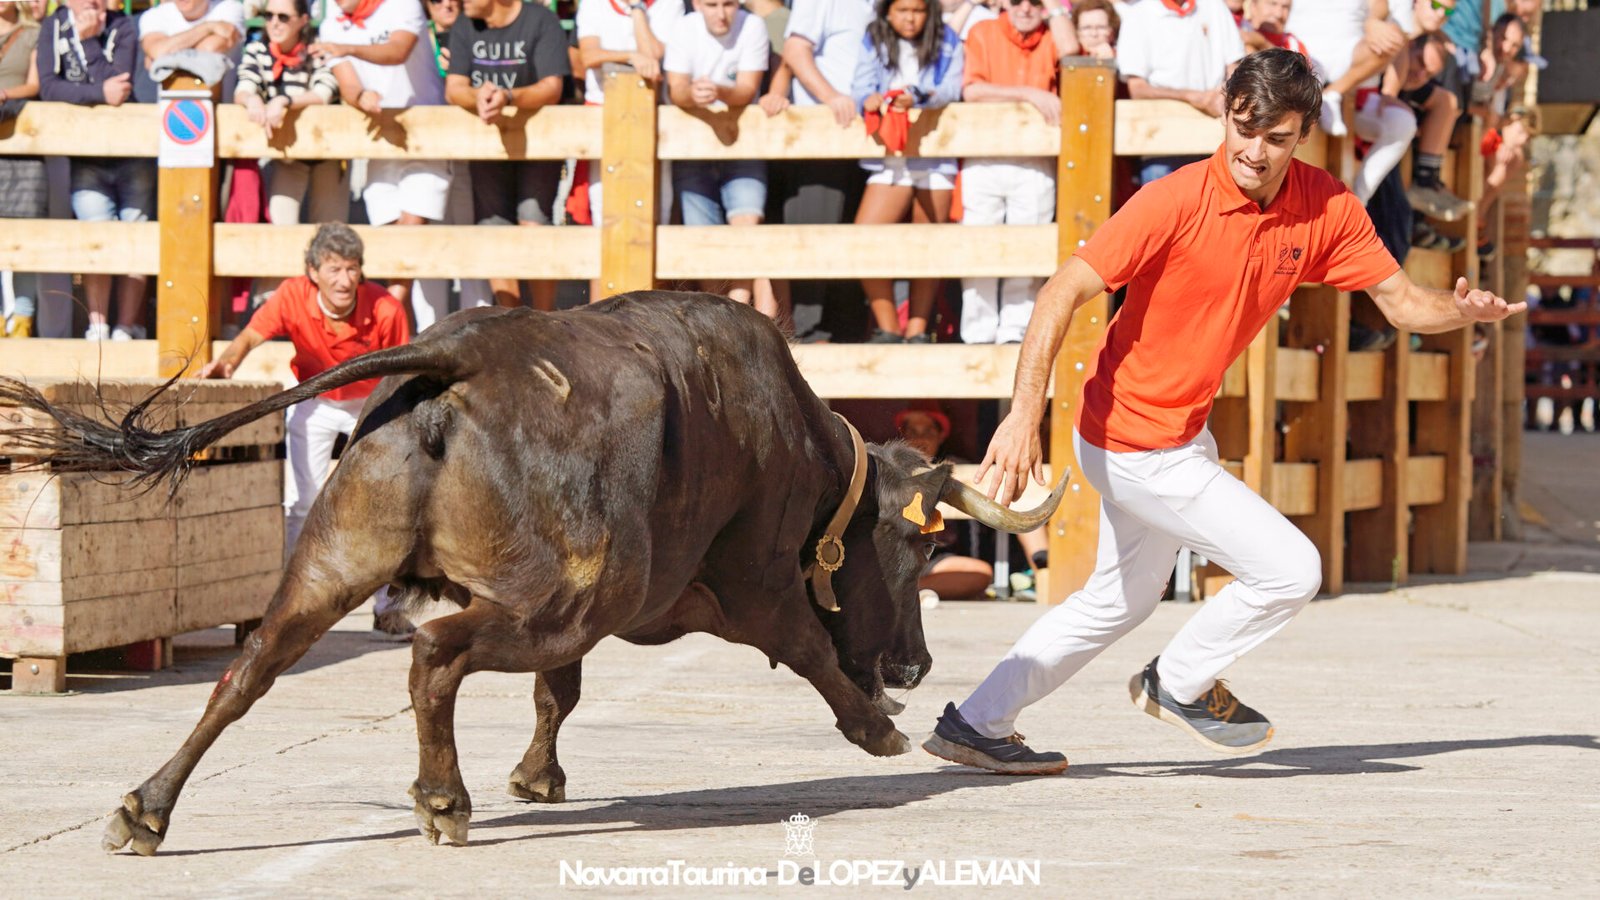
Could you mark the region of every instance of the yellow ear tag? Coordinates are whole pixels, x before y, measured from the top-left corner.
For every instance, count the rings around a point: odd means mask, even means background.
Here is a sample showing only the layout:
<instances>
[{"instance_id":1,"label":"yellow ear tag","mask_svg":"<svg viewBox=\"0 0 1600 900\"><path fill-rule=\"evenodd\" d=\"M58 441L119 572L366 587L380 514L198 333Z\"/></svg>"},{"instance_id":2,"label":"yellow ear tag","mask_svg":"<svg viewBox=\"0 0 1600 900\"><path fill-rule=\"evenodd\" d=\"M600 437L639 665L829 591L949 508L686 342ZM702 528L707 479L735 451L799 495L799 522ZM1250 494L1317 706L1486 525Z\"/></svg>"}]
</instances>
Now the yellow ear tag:
<instances>
[{"instance_id":1,"label":"yellow ear tag","mask_svg":"<svg viewBox=\"0 0 1600 900\"><path fill-rule=\"evenodd\" d=\"M945 524L941 514L935 509L932 520L925 525L921 526L921 534L931 534L943 530Z\"/></svg>"},{"instance_id":2,"label":"yellow ear tag","mask_svg":"<svg viewBox=\"0 0 1600 900\"><path fill-rule=\"evenodd\" d=\"M927 519L922 510L922 502L923 496L921 492L917 492L911 501L902 511L903 517L908 521L925 529L927 525Z\"/></svg>"}]
</instances>

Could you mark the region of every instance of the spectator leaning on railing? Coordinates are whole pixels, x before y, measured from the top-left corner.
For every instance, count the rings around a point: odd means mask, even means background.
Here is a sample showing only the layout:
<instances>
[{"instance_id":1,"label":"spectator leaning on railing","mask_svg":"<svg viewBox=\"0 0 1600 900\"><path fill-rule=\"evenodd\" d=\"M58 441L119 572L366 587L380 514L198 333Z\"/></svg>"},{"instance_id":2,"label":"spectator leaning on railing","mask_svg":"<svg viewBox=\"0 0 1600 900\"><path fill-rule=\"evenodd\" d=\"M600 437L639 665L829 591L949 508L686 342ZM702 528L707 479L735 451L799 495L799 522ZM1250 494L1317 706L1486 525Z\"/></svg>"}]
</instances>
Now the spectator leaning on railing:
<instances>
[{"instance_id":1,"label":"spectator leaning on railing","mask_svg":"<svg viewBox=\"0 0 1600 900\"><path fill-rule=\"evenodd\" d=\"M245 37L243 5L237 0L167 0L151 7L139 16L139 36L146 69L160 56L187 49L226 54L240 44Z\"/></svg>"},{"instance_id":2,"label":"spectator leaning on railing","mask_svg":"<svg viewBox=\"0 0 1600 900\"><path fill-rule=\"evenodd\" d=\"M142 61L135 20L115 10L107 10L102 0L68 0L43 24L37 61L41 99L90 106L101 105L120 106L131 98L133 73ZM71 163L72 208L79 221L146 221L153 215L155 196L155 161L146 158L74 157ZM146 336L142 322L147 276L140 274L119 275L116 329L108 321L113 276L101 274L84 274L83 281L90 319L85 338L129 340Z\"/></svg>"},{"instance_id":3,"label":"spectator leaning on railing","mask_svg":"<svg viewBox=\"0 0 1600 900\"><path fill-rule=\"evenodd\" d=\"M571 74L565 35L555 14L541 3L525 3L520 0L466 0L464 13L450 31L450 64L446 88L448 101L477 114L486 123L498 126L512 122L515 115L559 103L565 78ZM554 204L560 180L560 163L552 160L526 160L510 162L476 161L469 163L475 221L481 225L549 226L555 222ZM520 291L516 279L491 279L496 302L503 306L520 306ZM538 281L532 294L536 309L554 310L556 282Z\"/></svg>"},{"instance_id":4,"label":"spectator leaning on railing","mask_svg":"<svg viewBox=\"0 0 1600 900\"><path fill-rule=\"evenodd\" d=\"M1024 102L1033 105L1048 126L1059 127L1061 110L1058 88L1059 58L1078 55L1079 47L1064 7L1050 0L1049 9L1030 0L1003 0L1005 15L978 24L967 37L963 98L970 102ZM962 167L963 225L1044 224L1053 221L1056 201L1055 158L967 158ZM1040 280L1029 278L968 278L963 278L960 336L965 343L1020 343L1027 326Z\"/></svg>"},{"instance_id":5,"label":"spectator leaning on railing","mask_svg":"<svg viewBox=\"0 0 1600 900\"><path fill-rule=\"evenodd\" d=\"M35 53L40 31L30 8L18 3L0 4L0 100L6 107L0 119L8 118L20 103L38 95L39 81ZM0 219L32 219L45 217L48 212L48 183L43 159L35 156L0 156ZM0 336L24 338L33 336L39 280L35 274L14 272L12 276L12 311L0 316Z\"/></svg>"},{"instance_id":6,"label":"spectator leaning on railing","mask_svg":"<svg viewBox=\"0 0 1600 900\"><path fill-rule=\"evenodd\" d=\"M668 40L664 62L671 103L690 112L717 107L744 107L756 99L770 56L770 41L760 18L741 9L735 0L699 0L698 11L681 19ZM767 192L767 165L763 160L685 161L674 167L674 188L685 226L758 226L764 217ZM759 293L750 279L730 283L726 295L742 303L752 303L763 313L776 319L779 312L769 281Z\"/></svg>"},{"instance_id":7,"label":"spectator leaning on railing","mask_svg":"<svg viewBox=\"0 0 1600 900\"><path fill-rule=\"evenodd\" d=\"M428 35L430 48L434 56L436 70L441 78L447 78L450 61L450 32L459 18L463 8L463 0L425 0L426 7L425 11L428 17Z\"/></svg>"},{"instance_id":8,"label":"spectator leaning on railing","mask_svg":"<svg viewBox=\"0 0 1600 900\"><path fill-rule=\"evenodd\" d=\"M1245 54L1237 24L1222 0L1143 0L1125 9L1117 49L1118 70L1133 99L1178 99L1214 118L1223 114L1222 84ZM1146 184L1200 157L1152 157L1141 160L1140 183Z\"/></svg>"},{"instance_id":9,"label":"spectator leaning on railing","mask_svg":"<svg viewBox=\"0 0 1600 900\"><path fill-rule=\"evenodd\" d=\"M960 99L964 65L964 49L956 33L942 23L938 5L927 0L878 0L876 18L869 24L857 61L851 94L871 131L874 117L882 124L877 133L886 149L897 152L905 148L908 111L912 108L938 108ZM908 158L896 155L881 159L868 157L859 164L870 173L855 224L897 224L910 212L914 223L948 223L957 161L945 158ZM938 281L918 278L911 283L907 322L902 332L893 295L893 281L887 278L862 279L877 332L870 340L879 343L931 343L929 325Z\"/></svg>"},{"instance_id":10,"label":"spectator leaning on railing","mask_svg":"<svg viewBox=\"0 0 1600 900\"><path fill-rule=\"evenodd\" d=\"M386 110L444 104L443 80L439 77L430 47L424 37L428 25L419 0L336 0L340 14L329 15L320 25L319 40L310 51L330 61L344 101L372 117ZM369 160L363 193L368 219L374 225L420 225L444 218L453 166L447 160ZM419 297L411 301L419 330L446 313L445 283L417 282ZM411 295L406 281L390 283L390 292L405 305Z\"/></svg>"},{"instance_id":11,"label":"spectator leaning on railing","mask_svg":"<svg viewBox=\"0 0 1600 900\"><path fill-rule=\"evenodd\" d=\"M856 118L856 106L849 94L865 29L874 16L872 0L794 0L782 52L783 60L793 73L792 100L795 107L828 106L841 130L850 127ZM780 162L769 166L769 173L780 192L781 221L785 224L839 224L852 220L865 182L860 169L852 160L807 160L795 162ZM854 301L854 292L835 283L811 280L791 282L797 336L803 341L823 337L837 338L856 327L851 314L859 314L859 303L828 304L830 294L845 294L844 299ZM807 323L806 318L818 316L820 321Z\"/></svg>"},{"instance_id":12,"label":"spectator leaning on railing","mask_svg":"<svg viewBox=\"0 0 1600 900\"><path fill-rule=\"evenodd\" d=\"M338 84L329 65L309 52L311 37L308 0L268 0L262 13L266 34L246 44L240 66L235 98L245 109L251 121L262 127L269 141L289 110L332 103L338 95ZM310 222L342 221L348 217L348 190L342 161L273 159L268 168L268 220L277 224L299 224L303 205Z\"/></svg>"}]
</instances>

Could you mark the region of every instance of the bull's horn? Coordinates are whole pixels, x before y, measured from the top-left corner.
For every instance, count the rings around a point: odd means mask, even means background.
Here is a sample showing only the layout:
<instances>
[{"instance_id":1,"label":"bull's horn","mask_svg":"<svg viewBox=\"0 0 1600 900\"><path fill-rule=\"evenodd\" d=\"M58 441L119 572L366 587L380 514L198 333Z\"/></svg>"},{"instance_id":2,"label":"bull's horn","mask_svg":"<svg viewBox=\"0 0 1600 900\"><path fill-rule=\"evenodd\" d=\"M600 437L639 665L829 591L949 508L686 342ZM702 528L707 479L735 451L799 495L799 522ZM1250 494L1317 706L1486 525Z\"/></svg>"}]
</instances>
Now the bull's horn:
<instances>
[{"instance_id":1,"label":"bull's horn","mask_svg":"<svg viewBox=\"0 0 1600 900\"><path fill-rule=\"evenodd\" d=\"M1063 475L1050 496L1039 507L1026 511L1014 511L993 501L978 490L965 483L952 478L947 483L940 500L986 526L1014 534L1030 532L1047 522L1056 509L1066 490L1071 474L1070 469Z\"/></svg>"}]
</instances>

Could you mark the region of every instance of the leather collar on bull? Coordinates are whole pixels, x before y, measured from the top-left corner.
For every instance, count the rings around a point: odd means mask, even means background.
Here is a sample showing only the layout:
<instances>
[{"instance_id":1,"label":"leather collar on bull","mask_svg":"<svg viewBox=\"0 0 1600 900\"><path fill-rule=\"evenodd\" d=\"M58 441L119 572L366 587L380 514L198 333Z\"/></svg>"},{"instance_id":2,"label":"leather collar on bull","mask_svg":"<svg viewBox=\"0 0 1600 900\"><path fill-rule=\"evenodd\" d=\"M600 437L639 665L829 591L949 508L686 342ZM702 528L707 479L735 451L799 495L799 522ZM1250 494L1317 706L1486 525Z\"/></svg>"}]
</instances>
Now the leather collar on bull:
<instances>
[{"instance_id":1,"label":"leather collar on bull","mask_svg":"<svg viewBox=\"0 0 1600 900\"><path fill-rule=\"evenodd\" d=\"M810 573L815 603L832 613L840 610L831 582L832 573L844 566L845 550L841 538L860 501L866 481L868 466L868 457L865 445L858 431L842 416L837 416L851 435L854 466L847 494L816 545L816 560Z\"/></svg>"}]
</instances>

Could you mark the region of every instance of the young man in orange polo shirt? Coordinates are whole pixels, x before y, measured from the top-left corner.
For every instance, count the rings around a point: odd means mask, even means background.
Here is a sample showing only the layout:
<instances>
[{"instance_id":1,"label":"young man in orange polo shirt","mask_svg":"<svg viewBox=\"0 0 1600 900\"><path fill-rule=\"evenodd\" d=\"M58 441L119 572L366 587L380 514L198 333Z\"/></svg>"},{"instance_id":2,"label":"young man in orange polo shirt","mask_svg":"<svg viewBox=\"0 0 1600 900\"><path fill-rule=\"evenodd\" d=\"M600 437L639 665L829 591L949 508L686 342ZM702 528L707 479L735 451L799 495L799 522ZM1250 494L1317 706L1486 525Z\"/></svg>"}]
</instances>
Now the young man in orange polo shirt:
<instances>
[{"instance_id":1,"label":"young man in orange polo shirt","mask_svg":"<svg viewBox=\"0 0 1600 900\"><path fill-rule=\"evenodd\" d=\"M1378 241L1361 203L1327 172L1291 159L1319 116L1322 88L1303 55L1275 48L1246 57L1225 87L1225 142L1213 156L1145 186L1046 282L1022 346L1012 410L999 427L979 470L979 481L996 470L989 494L1009 503L1030 475L1043 484L1039 431L1051 368L1074 310L1107 290L1127 286L1126 302L1106 330L1076 409L1075 446L1081 473L1102 495L1098 568L1081 590L1037 620L960 708L950 703L924 747L939 757L995 771L1045 775L1066 769L1064 755L1031 751L1013 729L1019 711L1050 693L1155 609L1180 547L1187 546L1228 568L1238 578L1194 614L1158 657L1132 678L1129 691L1137 707L1223 753L1251 753L1273 735L1270 721L1235 698L1217 678L1227 666L1282 628L1321 586L1319 550L1279 512L1221 467L1205 422L1223 373L1300 283L1326 283L1345 290L1366 290L1394 325L1429 334L1504 318L1524 308L1458 281L1453 293L1414 285Z\"/></svg>"},{"instance_id":2,"label":"young man in orange polo shirt","mask_svg":"<svg viewBox=\"0 0 1600 900\"><path fill-rule=\"evenodd\" d=\"M362 279L363 243L351 228L341 223L321 224L305 252L306 275L284 280L220 357L201 368L201 378L231 378L249 352L272 338L288 337L296 349L290 367L301 382L341 362L375 350L408 342L408 321L403 305L380 286ZM291 476L285 487L287 512L286 548L292 552L318 490L331 472L333 448L339 435L352 433L363 404L380 380L373 378L335 389L293 407L287 415L287 446ZM374 629L403 638L411 630L402 623L386 621L381 610Z\"/></svg>"}]
</instances>

